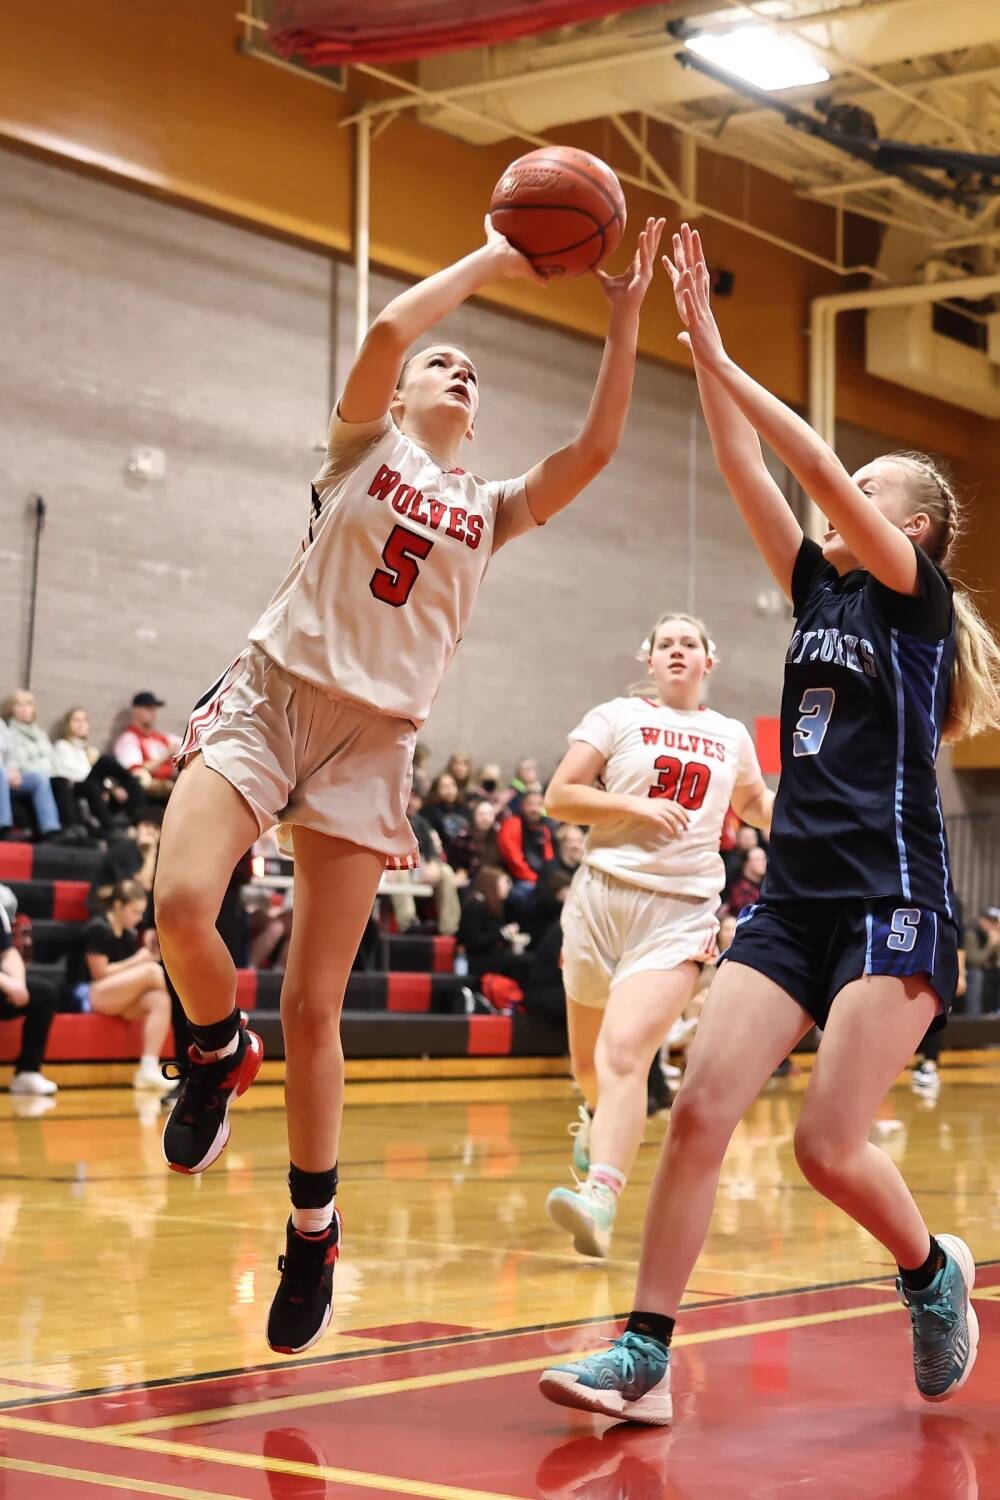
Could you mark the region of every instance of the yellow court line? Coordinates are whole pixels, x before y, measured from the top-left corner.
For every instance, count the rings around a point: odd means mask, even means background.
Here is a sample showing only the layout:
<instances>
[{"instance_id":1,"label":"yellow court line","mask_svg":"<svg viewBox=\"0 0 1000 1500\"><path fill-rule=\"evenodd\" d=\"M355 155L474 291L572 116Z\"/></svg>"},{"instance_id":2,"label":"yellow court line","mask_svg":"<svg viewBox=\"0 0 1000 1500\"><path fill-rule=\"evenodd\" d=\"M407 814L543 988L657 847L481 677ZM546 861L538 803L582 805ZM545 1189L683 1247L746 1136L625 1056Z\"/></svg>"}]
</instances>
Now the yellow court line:
<instances>
[{"instance_id":1,"label":"yellow court line","mask_svg":"<svg viewBox=\"0 0 1000 1500\"><path fill-rule=\"evenodd\" d=\"M0 1457L0 1471L7 1470L87 1484L96 1484L108 1488L122 1489L134 1494L138 1493L169 1497L173 1500L241 1500L241 1497L216 1491L211 1492L167 1484L37 1462L31 1460Z\"/></svg>"},{"instance_id":2,"label":"yellow court line","mask_svg":"<svg viewBox=\"0 0 1000 1500\"><path fill-rule=\"evenodd\" d=\"M103 1431L108 1437L131 1436L279 1413L434 1388L544 1369L553 1364L574 1361L594 1352L592 1347L493 1365L478 1366L312 1393L271 1398L213 1409L148 1419L104 1427ZM835 1322L900 1310L899 1301L886 1302L822 1313L802 1315L679 1335L673 1341L673 1347L720 1341Z\"/></svg>"},{"instance_id":3,"label":"yellow court line","mask_svg":"<svg viewBox=\"0 0 1000 1500\"><path fill-rule=\"evenodd\" d=\"M110 1435L107 1429L78 1428L4 1415L0 1416L0 1428L66 1440L171 1457L193 1458L209 1464L300 1476L384 1492L396 1496L413 1496L423 1500L525 1500L525 1497L453 1486L358 1470L272 1458L264 1455L161 1440L144 1436Z\"/></svg>"}]
</instances>

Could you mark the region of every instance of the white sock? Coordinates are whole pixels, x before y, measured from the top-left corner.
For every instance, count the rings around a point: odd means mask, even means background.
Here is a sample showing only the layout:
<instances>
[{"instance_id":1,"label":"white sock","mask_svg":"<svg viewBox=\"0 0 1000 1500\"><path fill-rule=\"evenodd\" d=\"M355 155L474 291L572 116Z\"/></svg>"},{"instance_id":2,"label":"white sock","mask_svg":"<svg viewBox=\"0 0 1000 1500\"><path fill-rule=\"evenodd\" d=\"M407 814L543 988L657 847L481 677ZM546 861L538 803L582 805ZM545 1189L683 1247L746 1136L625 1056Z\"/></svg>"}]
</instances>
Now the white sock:
<instances>
[{"instance_id":1,"label":"white sock","mask_svg":"<svg viewBox=\"0 0 1000 1500\"><path fill-rule=\"evenodd\" d=\"M590 1184L603 1186L611 1191L617 1200L627 1182L626 1176L620 1170L609 1164L593 1163L590 1167L587 1180Z\"/></svg>"},{"instance_id":2,"label":"white sock","mask_svg":"<svg viewBox=\"0 0 1000 1500\"><path fill-rule=\"evenodd\" d=\"M239 1030L229 1043L221 1049L210 1051L204 1051L196 1046L196 1051L200 1060L204 1062L211 1062L220 1060L235 1053L239 1044Z\"/></svg>"},{"instance_id":3,"label":"white sock","mask_svg":"<svg viewBox=\"0 0 1000 1500\"><path fill-rule=\"evenodd\" d=\"M159 1073L160 1067L160 1061L158 1056L154 1054L143 1054L140 1059L139 1068L139 1072L150 1073Z\"/></svg>"},{"instance_id":4,"label":"white sock","mask_svg":"<svg viewBox=\"0 0 1000 1500\"><path fill-rule=\"evenodd\" d=\"M293 1206L291 1212L292 1223L296 1230L306 1234L320 1234L327 1230L332 1222L334 1210L334 1202L332 1198L329 1203L322 1207L304 1209Z\"/></svg>"}]
</instances>

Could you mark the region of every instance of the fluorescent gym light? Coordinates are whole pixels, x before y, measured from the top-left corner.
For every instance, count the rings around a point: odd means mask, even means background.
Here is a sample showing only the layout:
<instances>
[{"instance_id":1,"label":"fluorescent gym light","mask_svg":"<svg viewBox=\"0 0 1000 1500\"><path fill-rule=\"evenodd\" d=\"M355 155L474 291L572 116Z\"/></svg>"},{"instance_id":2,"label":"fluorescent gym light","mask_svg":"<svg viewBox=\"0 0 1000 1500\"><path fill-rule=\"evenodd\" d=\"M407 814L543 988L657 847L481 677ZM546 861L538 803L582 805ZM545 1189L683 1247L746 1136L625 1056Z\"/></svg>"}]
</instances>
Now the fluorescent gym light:
<instances>
[{"instance_id":1,"label":"fluorescent gym light","mask_svg":"<svg viewBox=\"0 0 1000 1500\"><path fill-rule=\"evenodd\" d=\"M700 32L685 38L685 44L689 49L736 76L764 90L774 91L827 81L830 75L817 61L807 46L794 37L760 25L748 24L723 32Z\"/></svg>"}]
</instances>

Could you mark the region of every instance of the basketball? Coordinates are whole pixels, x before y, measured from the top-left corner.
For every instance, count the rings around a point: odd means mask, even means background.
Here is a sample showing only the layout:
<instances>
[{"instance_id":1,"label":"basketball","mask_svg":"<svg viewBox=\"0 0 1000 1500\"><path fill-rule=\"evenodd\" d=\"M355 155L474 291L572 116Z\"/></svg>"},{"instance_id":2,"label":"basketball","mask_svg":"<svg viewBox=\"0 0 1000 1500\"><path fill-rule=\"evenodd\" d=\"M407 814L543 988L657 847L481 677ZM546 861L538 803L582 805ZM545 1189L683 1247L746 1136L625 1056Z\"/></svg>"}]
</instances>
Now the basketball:
<instances>
[{"instance_id":1,"label":"basketball","mask_svg":"<svg viewBox=\"0 0 1000 1500\"><path fill-rule=\"evenodd\" d=\"M556 146L534 150L509 164L494 189L489 211L493 226L547 278L574 278L597 269L618 246L626 225L626 209L623 191L614 171L592 153L571 147Z\"/></svg>"}]
</instances>

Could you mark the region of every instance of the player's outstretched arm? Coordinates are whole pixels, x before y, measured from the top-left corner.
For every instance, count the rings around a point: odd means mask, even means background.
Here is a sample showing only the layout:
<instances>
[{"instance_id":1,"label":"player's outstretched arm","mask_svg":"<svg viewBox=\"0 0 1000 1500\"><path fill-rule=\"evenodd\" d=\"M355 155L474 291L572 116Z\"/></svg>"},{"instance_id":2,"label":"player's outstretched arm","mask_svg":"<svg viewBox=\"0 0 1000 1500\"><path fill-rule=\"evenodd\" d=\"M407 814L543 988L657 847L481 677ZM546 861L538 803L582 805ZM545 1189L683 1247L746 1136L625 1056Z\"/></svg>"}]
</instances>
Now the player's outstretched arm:
<instances>
[{"instance_id":1,"label":"player's outstretched arm","mask_svg":"<svg viewBox=\"0 0 1000 1500\"><path fill-rule=\"evenodd\" d=\"M407 351L413 343L462 302L494 280L513 277L531 279L544 285L544 280L518 251L494 228L488 216L485 221L486 242L469 255L400 293L374 320L359 351L338 404L340 418L349 423L373 421L388 412Z\"/></svg>"},{"instance_id":2,"label":"player's outstretched arm","mask_svg":"<svg viewBox=\"0 0 1000 1500\"><path fill-rule=\"evenodd\" d=\"M720 381L696 357L695 370L701 402L717 466L745 522L753 540L779 586L790 597L793 568L803 539L802 529L764 463L758 434ZM686 326L686 309L680 290L683 274L690 269L708 304L710 297L710 277L698 233L685 223L673 237L674 260L664 255L662 262L672 282L679 315ZM680 338L690 346L690 338L682 334Z\"/></svg>"},{"instance_id":3,"label":"player's outstretched arm","mask_svg":"<svg viewBox=\"0 0 1000 1500\"><path fill-rule=\"evenodd\" d=\"M873 506L842 465L834 452L802 418L759 384L727 356L710 308L705 280L688 266L679 278L676 294L683 309L688 332L681 336L691 347L697 361L721 384L759 434L772 447L841 536L862 567L892 591L913 595L917 587L917 562L914 546L907 536Z\"/></svg>"},{"instance_id":4,"label":"player's outstretched arm","mask_svg":"<svg viewBox=\"0 0 1000 1500\"><path fill-rule=\"evenodd\" d=\"M658 824L666 837L676 837L687 827L689 820L687 810L668 798L655 798L608 792L592 785L605 768L606 758L595 746L577 740L570 746L550 780L545 796L545 812L561 821L589 825L622 821L625 817Z\"/></svg>"},{"instance_id":5,"label":"player's outstretched arm","mask_svg":"<svg viewBox=\"0 0 1000 1500\"><path fill-rule=\"evenodd\" d=\"M620 444L627 417L633 387L640 309L651 279L664 220L649 219L640 235L636 253L628 270L615 278L601 271L597 273L611 307L609 327L594 393L583 427L573 440L533 467L526 477L527 503L534 518L540 525L569 504L609 462Z\"/></svg>"}]
</instances>

